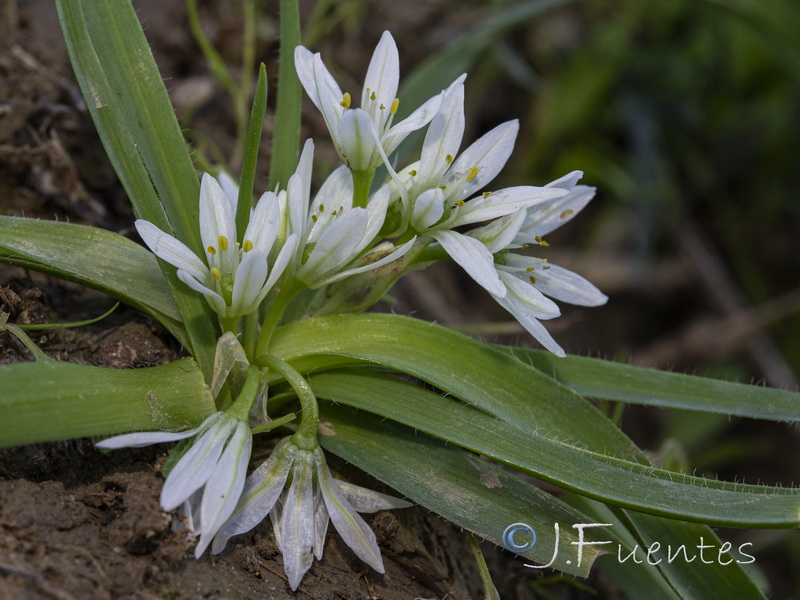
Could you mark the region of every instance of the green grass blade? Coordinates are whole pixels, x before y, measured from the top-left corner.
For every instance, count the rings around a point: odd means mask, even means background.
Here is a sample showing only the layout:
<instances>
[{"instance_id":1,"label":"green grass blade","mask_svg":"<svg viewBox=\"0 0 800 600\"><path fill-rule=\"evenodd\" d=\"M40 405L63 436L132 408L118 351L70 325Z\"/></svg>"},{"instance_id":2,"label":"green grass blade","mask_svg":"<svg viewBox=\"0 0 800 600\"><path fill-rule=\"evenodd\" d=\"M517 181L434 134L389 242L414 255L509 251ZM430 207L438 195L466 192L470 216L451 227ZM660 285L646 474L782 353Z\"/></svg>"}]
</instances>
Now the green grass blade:
<instances>
[{"instance_id":1,"label":"green grass blade","mask_svg":"<svg viewBox=\"0 0 800 600\"><path fill-rule=\"evenodd\" d=\"M579 565L576 546L571 545L578 538L571 524L592 522L592 519L495 464L456 447L367 413L330 405L323 405L320 412L329 434L320 436L320 445L389 485L413 501L483 538L501 546L504 529L512 524L522 522L529 524L536 532L537 542L531 549L520 555L538 564L548 564L553 557L556 544L554 523L560 523L560 538L556 560L552 567L577 576L586 577L594 559L604 551L602 547L587 547ZM587 539L594 539L587 529Z\"/></svg>"},{"instance_id":2,"label":"green grass blade","mask_svg":"<svg viewBox=\"0 0 800 600\"><path fill-rule=\"evenodd\" d=\"M277 330L269 351L288 361L301 372L320 368L321 360L328 362L328 355L338 355L349 359L369 361L411 374L481 409L531 432L540 430L553 437L578 443L592 449L634 459L640 453L626 436L589 403L575 393L534 369L497 350L454 331L419 320L392 315L371 313L359 315L337 315L305 320L287 325Z\"/></svg>"},{"instance_id":3,"label":"green grass blade","mask_svg":"<svg viewBox=\"0 0 800 600\"><path fill-rule=\"evenodd\" d=\"M700 478L663 470L602 454L552 437L545 431L524 430L435 393L395 378L366 369L348 371L332 371L310 375L310 383L318 397L366 410L492 458L571 491L615 505L678 519L738 527L789 528L800 527L800 490L730 483Z\"/></svg>"},{"instance_id":4,"label":"green grass blade","mask_svg":"<svg viewBox=\"0 0 800 600\"><path fill-rule=\"evenodd\" d=\"M800 393L777 389L743 384L662 371L597 359L574 356L570 356L560 359L544 351L523 348L503 347L501 348L523 362L531 365L583 396L639 404L688 410L719 413L744 417L792 422L800 422Z\"/></svg>"},{"instance_id":5,"label":"green grass blade","mask_svg":"<svg viewBox=\"0 0 800 600\"><path fill-rule=\"evenodd\" d=\"M236 225L240 243L244 241L243 237L250 219L250 211L253 205L253 191L257 161L264 121L267 101L267 77L265 65L262 63L259 70L255 96L246 135L246 140L243 157L243 163L236 212Z\"/></svg>"},{"instance_id":6,"label":"green grass blade","mask_svg":"<svg viewBox=\"0 0 800 600\"><path fill-rule=\"evenodd\" d=\"M295 47L301 43L299 8L297 0L280 0L280 59L277 97L269 179L269 188L273 190L280 186L285 187L299 160L302 93L300 82L295 70L294 57Z\"/></svg>"},{"instance_id":7,"label":"green grass blade","mask_svg":"<svg viewBox=\"0 0 800 600\"><path fill-rule=\"evenodd\" d=\"M188 358L165 365L142 369L113 369L53 361L46 361L0 365L0 379L3 383L3 392L0 396L0 447L143 430L181 429L195 424L214 410L213 402L200 370L192 359Z\"/></svg>"}]
</instances>

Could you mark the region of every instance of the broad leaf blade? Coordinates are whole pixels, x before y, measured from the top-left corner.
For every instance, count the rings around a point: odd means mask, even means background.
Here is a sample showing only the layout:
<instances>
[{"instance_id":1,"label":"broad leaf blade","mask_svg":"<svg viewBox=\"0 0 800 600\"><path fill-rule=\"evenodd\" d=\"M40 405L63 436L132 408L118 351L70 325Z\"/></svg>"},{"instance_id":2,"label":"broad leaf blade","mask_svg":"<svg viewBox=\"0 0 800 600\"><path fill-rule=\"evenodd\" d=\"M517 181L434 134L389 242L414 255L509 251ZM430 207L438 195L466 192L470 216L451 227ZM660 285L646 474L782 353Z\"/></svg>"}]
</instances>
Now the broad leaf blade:
<instances>
[{"instance_id":1,"label":"broad leaf blade","mask_svg":"<svg viewBox=\"0 0 800 600\"><path fill-rule=\"evenodd\" d=\"M780 527L791 528L800 526L800 490L728 483L680 474L594 452L552 437L545 431L526 431L435 393L398 379L366 369L325 372L311 375L310 382L318 397L366 410L482 454L574 492L605 502L654 514L687 520L731 526Z\"/></svg>"},{"instance_id":2,"label":"broad leaf blade","mask_svg":"<svg viewBox=\"0 0 800 600\"><path fill-rule=\"evenodd\" d=\"M19 258L24 259L23 266L48 273L104 292L148 313L163 324L182 342L186 342L186 333L180 321L180 316L154 255L149 251L120 235L102 229L66 223L0 216L0 251L10 253L9 257L0 257L0 261L21 264Z\"/></svg>"},{"instance_id":3,"label":"broad leaf blade","mask_svg":"<svg viewBox=\"0 0 800 600\"><path fill-rule=\"evenodd\" d=\"M500 347L526 364L531 365L583 396L668 408L718 413L753 418L792 422L800 422L800 393L780 389L749 385L651 369L597 359L575 356L568 356L562 359L544 351L522 348Z\"/></svg>"},{"instance_id":4,"label":"broad leaf blade","mask_svg":"<svg viewBox=\"0 0 800 600\"><path fill-rule=\"evenodd\" d=\"M3 383L3 392L0 398L0 447L140 430L181 429L195 424L214 410L214 404L200 371L193 359L187 358L162 366L140 369L113 369L53 361L28 362L0 366L0 379Z\"/></svg>"},{"instance_id":5,"label":"broad leaf blade","mask_svg":"<svg viewBox=\"0 0 800 600\"><path fill-rule=\"evenodd\" d=\"M404 495L456 524L498 545L502 545L503 533L508 526L520 522L530 525L537 534L536 544L528 551L520 555L540 564L548 564L556 556L551 567L576 576L586 577L595 558L604 552L601 547L585 547L580 563L574 543L578 538L572 524L593 522L590 518L493 463L460 449L364 412L328 405L321 407L326 434L319 437L322 446L386 483ZM555 523L559 524L559 537L556 541ZM586 541L594 539L588 529Z\"/></svg>"}]
</instances>

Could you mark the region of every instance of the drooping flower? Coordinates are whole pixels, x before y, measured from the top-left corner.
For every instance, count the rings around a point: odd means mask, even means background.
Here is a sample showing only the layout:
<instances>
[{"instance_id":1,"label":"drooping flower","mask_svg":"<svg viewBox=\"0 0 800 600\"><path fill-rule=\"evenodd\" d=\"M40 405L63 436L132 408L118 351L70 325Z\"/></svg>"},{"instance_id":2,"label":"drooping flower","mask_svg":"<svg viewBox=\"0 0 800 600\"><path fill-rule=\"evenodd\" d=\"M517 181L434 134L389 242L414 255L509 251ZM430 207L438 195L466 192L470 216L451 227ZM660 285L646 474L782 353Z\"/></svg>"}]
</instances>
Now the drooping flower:
<instances>
[{"instance_id":1,"label":"drooping flower","mask_svg":"<svg viewBox=\"0 0 800 600\"><path fill-rule=\"evenodd\" d=\"M240 246L238 242L235 219L235 197L231 198L216 179L204 173L201 184L199 207L200 230L205 252L204 260L199 257L183 243L147 221L140 219L135 222L137 230L148 247L160 258L178 268L177 276L188 286L202 294L216 313L225 318L238 317L254 312L281 275L295 250L296 238L286 238L270 269L268 258L275 242L279 220L278 200L273 192L265 193L251 212L250 220Z\"/></svg>"},{"instance_id":2,"label":"drooping flower","mask_svg":"<svg viewBox=\"0 0 800 600\"><path fill-rule=\"evenodd\" d=\"M389 186L383 186L369 200L366 207L353 207L354 185L350 169L344 166L339 167L325 181L311 202L310 186L305 183L309 180L314 147L310 139L305 146L295 174L290 178L286 192L279 195L281 210L283 235L295 235L299 241L297 251L287 270L310 288L318 288L352 275L377 268L401 257L411 247L413 240L388 254L384 252L379 259L357 267L348 268L349 263L361 255L375 240L385 220L389 197Z\"/></svg>"},{"instance_id":3,"label":"drooping flower","mask_svg":"<svg viewBox=\"0 0 800 600\"><path fill-rule=\"evenodd\" d=\"M385 31L373 54L366 76L362 93L360 108L351 108L352 100L350 93L342 93L341 89L323 63L320 54L314 54L301 45L295 49L295 63L298 76L309 97L323 115L335 146L343 162L354 171L369 171L379 166L410 133L421 128L430 122L437 110L441 99L439 95L431 98L400 123L392 124L400 102L396 96L399 84L399 58L396 45L390 33Z\"/></svg>"},{"instance_id":4,"label":"drooping flower","mask_svg":"<svg viewBox=\"0 0 800 600\"><path fill-rule=\"evenodd\" d=\"M564 352L539 321L554 318L560 315L559 307L548 296L557 300L580 306L599 306L606 303L607 297L584 278L566 269L550 264L547 260L516 253L511 251L533 245L545 246L544 236L573 218L594 196L594 187L575 185L583 173L576 171L548 184L545 188L561 190L566 193L529 208L496 220L464 235L481 243L492 256L494 269L506 292L500 296L484 285L500 304L507 310L545 347L558 356L565 356Z\"/></svg>"},{"instance_id":5,"label":"drooping flower","mask_svg":"<svg viewBox=\"0 0 800 600\"><path fill-rule=\"evenodd\" d=\"M248 477L240 502L233 514L216 535L211 552L215 554L222 551L231 537L251 530L269 514L273 524L277 544L284 557L284 568L292 590L296 590L315 558L322 558L328 523L332 522L341 537L360 559L381 574L385 571L374 533L357 512L370 512L410 506L407 502L333 479L327 466L322 449L304 450L296 445L290 437L278 443L267 461Z\"/></svg>"},{"instance_id":6,"label":"drooping flower","mask_svg":"<svg viewBox=\"0 0 800 600\"><path fill-rule=\"evenodd\" d=\"M163 486L160 499L163 510L168 512L182 506L194 531L200 533L200 539L195 550L195 557L199 558L217 533L234 511L245 483L247 466L250 457L252 444L252 433L247 423L228 413L216 412L204 420L198 427L180 432L139 432L113 437L97 443L98 448L117 449L127 447L137 447L195 437L193 444L172 468Z\"/></svg>"}]
</instances>

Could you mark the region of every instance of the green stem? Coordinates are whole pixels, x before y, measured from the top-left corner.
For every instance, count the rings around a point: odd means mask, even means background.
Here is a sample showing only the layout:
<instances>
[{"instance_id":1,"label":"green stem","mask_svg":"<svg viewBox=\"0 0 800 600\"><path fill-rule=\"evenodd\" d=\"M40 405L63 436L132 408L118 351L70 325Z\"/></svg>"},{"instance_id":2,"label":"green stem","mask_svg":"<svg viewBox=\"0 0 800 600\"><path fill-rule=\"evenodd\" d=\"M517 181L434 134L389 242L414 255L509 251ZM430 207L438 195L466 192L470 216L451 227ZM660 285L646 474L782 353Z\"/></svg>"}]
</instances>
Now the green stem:
<instances>
[{"instance_id":1,"label":"green stem","mask_svg":"<svg viewBox=\"0 0 800 600\"><path fill-rule=\"evenodd\" d=\"M484 600L500 600L500 597L494 585L486 562L481 550L479 543L476 538L471 532L467 532L467 536L475 559L478 566L484 593Z\"/></svg>"},{"instance_id":2,"label":"green stem","mask_svg":"<svg viewBox=\"0 0 800 600\"><path fill-rule=\"evenodd\" d=\"M260 382L260 370L257 366L251 365L248 370L245 382L239 395L236 400L227 412L241 420L247 422L249 418L249 415L258 391Z\"/></svg>"},{"instance_id":3,"label":"green stem","mask_svg":"<svg viewBox=\"0 0 800 600\"><path fill-rule=\"evenodd\" d=\"M243 347L249 361L255 357L256 346L259 332L259 316L257 311L244 317L243 324Z\"/></svg>"},{"instance_id":4,"label":"green stem","mask_svg":"<svg viewBox=\"0 0 800 600\"><path fill-rule=\"evenodd\" d=\"M267 353L272 336L283 314L290 303L299 292L303 289L302 284L295 280L287 282L276 296L272 303L268 308L261 329L256 346L255 355L259 356Z\"/></svg>"},{"instance_id":5,"label":"green stem","mask_svg":"<svg viewBox=\"0 0 800 600\"><path fill-rule=\"evenodd\" d=\"M220 317L221 327L222 325L223 334L227 332L231 332L235 335L239 334L238 333L238 317Z\"/></svg>"},{"instance_id":6,"label":"green stem","mask_svg":"<svg viewBox=\"0 0 800 600\"><path fill-rule=\"evenodd\" d=\"M6 330L17 338L31 353L36 361L50 361L54 360L43 352L23 330L19 326L5 322L8 316L7 313L3 313L0 317L0 331Z\"/></svg>"},{"instance_id":7,"label":"green stem","mask_svg":"<svg viewBox=\"0 0 800 600\"><path fill-rule=\"evenodd\" d=\"M292 437L292 442L301 449L311 451L318 447L317 434L319 422L319 412L316 398L310 386L300 373L283 360L271 355L263 355L256 358L256 364L278 372L291 385L298 397L301 407L301 420L297 431Z\"/></svg>"},{"instance_id":8,"label":"green stem","mask_svg":"<svg viewBox=\"0 0 800 600\"><path fill-rule=\"evenodd\" d=\"M365 171L351 171L354 184L353 207L367 207L369 194L375 173L375 169Z\"/></svg>"}]
</instances>

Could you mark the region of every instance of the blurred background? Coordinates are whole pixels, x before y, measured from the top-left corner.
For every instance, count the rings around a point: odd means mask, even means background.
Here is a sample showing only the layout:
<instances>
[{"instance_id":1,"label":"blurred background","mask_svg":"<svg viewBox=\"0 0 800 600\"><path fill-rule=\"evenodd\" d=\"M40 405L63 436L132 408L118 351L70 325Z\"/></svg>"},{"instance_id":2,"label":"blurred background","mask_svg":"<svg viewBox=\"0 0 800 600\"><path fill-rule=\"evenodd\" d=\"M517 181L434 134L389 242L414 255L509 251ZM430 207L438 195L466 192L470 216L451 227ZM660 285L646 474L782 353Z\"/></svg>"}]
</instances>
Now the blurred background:
<instances>
[{"instance_id":1,"label":"blurred background","mask_svg":"<svg viewBox=\"0 0 800 600\"><path fill-rule=\"evenodd\" d=\"M577 168L585 172L583 183L597 187L597 198L568 226L551 234L536 255L582 274L611 298L606 306L592 309L562 306L562 317L546 324L565 351L706 376L797 390L800 364L800 6L796 0L457 0L301 0L304 44L321 54L345 91L359 92L374 46L385 29L392 31L400 51L402 76L400 111L412 109L466 71L467 144L503 121L519 118L520 132L511 161L491 187L541 185ZM621 417L622 428L657 460L672 468L723 478L787 485L800 482L800 435L795 427L694 413L627 407ZM131 217L123 196L110 188L108 171L56 113L33 120L49 132L55 125L81 187L49 189L47 174L56 171L50 148L40 161L20 161L9 147L44 143L34 129L15 128L7 115L0 123L0 187L8 202L32 216L63 217L130 231ZM190 31L183 0L139 0L136 4L187 135L203 160L239 169L235 155L236 120L233 104L210 71ZM488 295L454 266L442 264L406 277L380 309L406 313L456 327L491 342L537 345ZM731 540L749 541L778 598L800 597L800 539L795 532L722 532ZM236 78L241 76L242 2L198 2L200 25ZM4 14L43 42L34 57L42 67L68 74L50 2L2 2ZM272 83L277 72L278 2L263 0L255 13L256 59L266 62ZM303 135L316 141L320 181L337 160L321 117L304 95ZM511 584L517 597L547 597L548 585L520 569ZM271 111L257 189L265 187L270 154ZM13 79L5 78L5 94L13 94ZM24 192L37 187L36 202ZM70 83L57 93L70 95ZM270 111L277 94L270 90Z\"/></svg>"}]
</instances>

